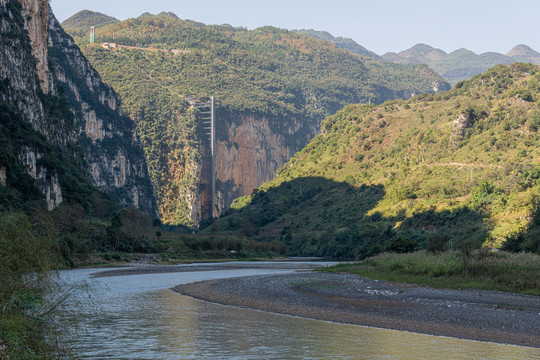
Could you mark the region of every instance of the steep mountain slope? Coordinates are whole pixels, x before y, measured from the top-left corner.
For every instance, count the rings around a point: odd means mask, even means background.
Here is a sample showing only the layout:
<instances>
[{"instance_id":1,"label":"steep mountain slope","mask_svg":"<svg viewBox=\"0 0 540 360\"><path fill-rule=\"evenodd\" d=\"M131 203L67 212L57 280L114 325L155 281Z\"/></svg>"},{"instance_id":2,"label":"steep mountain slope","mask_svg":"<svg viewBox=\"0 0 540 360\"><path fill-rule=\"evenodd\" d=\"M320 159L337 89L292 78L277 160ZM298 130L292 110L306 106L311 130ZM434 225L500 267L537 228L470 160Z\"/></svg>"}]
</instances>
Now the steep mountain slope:
<instances>
[{"instance_id":1,"label":"steep mountain slope","mask_svg":"<svg viewBox=\"0 0 540 360\"><path fill-rule=\"evenodd\" d=\"M324 41L270 27L261 28L251 31L226 25L212 26L177 19L173 14L162 13L156 16L148 15L96 29L96 38L99 43L116 43L106 48L88 45L87 37L77 38L82 50L104 78L122 96L125 108L136 122L146 155L162 218L166 223L195 225L212 212L204 198L208 199L208 182L202 179L205 157L201 148L205 132L200 121L200 112L193 110L185 99L189 94L204 100L213 95L217 98L216 149L217 194L215 214L227 209L234 198L251 193L252 189L275 176L275 171L318 132L320 120L349 103L362 102L379 103L387 99L406 98L414 94L448 89L448 84L425 66L414 67L385 63L348 52Z\"/></svg>"},{"instance_id":2,"label":"steep mountain slope","mask_svg":"<svg viewBox=\"0 0 540 360\"><path fill-rule=\"evenodd\" d=\"M51 13L47 0L8 1L0 2L0 14L2 35L0 39L0 73L3 80L0 89L0 200L0 207L6 209L33 206L32 202L44 199L48 209L52 209L64 201L90 207L100 189L122 205L135 205L150 214L155 214L155 207L144 156L136 139L134 126L131 120L121 114L119 97L109 86L102 83L101 79Z\"/></svg>"},{"instance_id":3,"label":"steep mountain slope","mask_svg":"<svg viewBox=\"0 0 540 360\"><path fill-rule=\"evenodd\" d=\"M421 95L406 101L388 101L381 105L352 105L327 118L322 124L321 133L279 170L277 178L255 190L251 196L238 199L232 207L237 210L218 220L209 228L213 232L227 232L259 239L284 241L293 254L364 257L383 250L405 251L426 246L426 242L455 247L475 246L484 242L490 246L516 243L531 250L540 251L538 232L540 184L540 67L518 63L507 66L501 65L458 85L448 92L435 95Z\"/></svg>"},{"instance_id":4,"label":"steep mountain slope","mask_svg":"<svg viewBox=\"0 0 540 360\"><path fill-rule=\"evenodd\" d=\"M459 49L449 54L443 51L424 44L418 44L409 49L398 53L386 53L381 57L385 60L391 62L411 65L426 64L436 71L453 85L460 81L468 79L475 75L482 73L494 66L500 64L510 64L514 62L522 62L540 64L540 54L529 47L525 45L519 45L515 47L505 55L493 52L487 52L479 55L467 49Z\"/></svg>"},{"instance_id":5,"label":"steep mountain slope","mask_svg":"<svg viewBox=\"0 0 540 360\"><path fill-rule=\"evenodd\" d=\"M362 46L353 40L349 38L335 37L331 34L325 31L319 31L312 29L302 29L298 30L290 30L293 32L302 34L310 36L318 39L327 41L334 44L338 47L358 54L374 58L378 60L383 60L380 56Z\"/></svg>"}]
</instances>

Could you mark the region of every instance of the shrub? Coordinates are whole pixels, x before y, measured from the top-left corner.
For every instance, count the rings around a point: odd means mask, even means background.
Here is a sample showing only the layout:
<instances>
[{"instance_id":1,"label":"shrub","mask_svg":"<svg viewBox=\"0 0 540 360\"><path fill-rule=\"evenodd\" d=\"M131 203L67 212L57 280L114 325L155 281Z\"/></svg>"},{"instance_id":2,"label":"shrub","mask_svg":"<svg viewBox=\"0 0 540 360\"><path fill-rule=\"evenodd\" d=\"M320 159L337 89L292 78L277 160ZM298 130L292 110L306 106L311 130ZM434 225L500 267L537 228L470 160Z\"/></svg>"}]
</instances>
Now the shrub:
<instances>
[{"instance_id":1,"label":"shrub","mask_svg":"<svg viewBox=\"0 0 540 360\"><path fill-rule=\"evenodd\" d=\"M513 91L512 91L510 95L513 97L524 100L524 101L531 102L534 100L532 95L530 91L525 89L517 89Z\"/></svg>"},{"instance_id":2,"label":"shrub","mask_svg":"<svg viewBox=\"0 0 540 360\"><path fill-rule=\"evenodd\" d=\"M416 244L408 237L403 235L399 235L391 241L390 245L388 246L388 250L393 252L400 253L405 253L412 252L416 249Z\"/></svg>"},{"instance_id":3,"label":"shrub","mask_svg":"<svg viewBox=\"0 0 540 360\"><path fill-rule=\"evenodd\" d=\"M428 235L426 241L426 251L436 254L441 253L448 250L449 244L449 236L445 233L437 232L433 232Z\"/></svg>"},{"instance_id":4,"label":"shrub","mask_svg":"<svg viewBox=\"0 0 540 360\"><path fill-rule=\"evenodd\" d=\"M502 194L502 189L495 186L492 182L486 181L479 184L471 193L470 203L473 209L476 210L483 208L485 208L492 203L496 196Z\"/></svg>"}]
</instances>

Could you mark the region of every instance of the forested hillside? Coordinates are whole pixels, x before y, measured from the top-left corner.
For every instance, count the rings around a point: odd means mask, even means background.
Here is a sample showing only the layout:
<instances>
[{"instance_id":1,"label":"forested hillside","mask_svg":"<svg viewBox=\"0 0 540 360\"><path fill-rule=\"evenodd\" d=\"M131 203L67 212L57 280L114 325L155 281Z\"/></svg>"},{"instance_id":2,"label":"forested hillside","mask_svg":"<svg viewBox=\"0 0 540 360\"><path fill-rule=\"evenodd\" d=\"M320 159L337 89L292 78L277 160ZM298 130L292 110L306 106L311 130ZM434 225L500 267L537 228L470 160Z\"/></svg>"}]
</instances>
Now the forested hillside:
<instances>
[{"instance_id":1,"label":"forested hillside","mask_svg":"<svg viewBox=\"0 0 540 360\"><path fill-rule=\"evenodd\" d=\"M218 175L218 212L227 208L234 197L250 193L253 187L273 178L275 170L306 144L317 133L322 119L350 103L379 103L388 99L407 98L414 94L441 91L449 88L448 84L424 65L416 67L385 63L342 50L324 41L270 27L261 28L251 31L226 25L208 26L191 21L179 20L174 14L164 13L154 16L148 15L96 28L96 42L138 47L143 49L105 49L98 45L88 45L88 36L75 38L90 61L122 97L124 108L137 123L137 130L145 151L162 218L166 223L196 225L200 183L200 142L196 112L189 112L185 96L194 95L202 99L215 96L218 102L217 147L224 150L217 153ZM237 164L244 164L240 170Z\"/></svg>"},{"instance_id":2,"label":"forested hillside","mask_svg":"<svg viewBox=\"0 0 540 360\"><path fill-rule=\"evenodd\" d=\"M292 254L353 257L363 258L385 250L403 252L427 247L471 249L482 245L540 252L538 200L540 196L540 67L517 63L509 66L500 65L468 81L459 83L450 91L434 95L419 95L407 101L388 101L380 105L350 105L324 120L321 133L279 170L277 178L254 191L252 195L236 200L230 215L221 218L205 231L228 233L260 239L279 239L287 244Z\"/></svg>"}]
</instances>

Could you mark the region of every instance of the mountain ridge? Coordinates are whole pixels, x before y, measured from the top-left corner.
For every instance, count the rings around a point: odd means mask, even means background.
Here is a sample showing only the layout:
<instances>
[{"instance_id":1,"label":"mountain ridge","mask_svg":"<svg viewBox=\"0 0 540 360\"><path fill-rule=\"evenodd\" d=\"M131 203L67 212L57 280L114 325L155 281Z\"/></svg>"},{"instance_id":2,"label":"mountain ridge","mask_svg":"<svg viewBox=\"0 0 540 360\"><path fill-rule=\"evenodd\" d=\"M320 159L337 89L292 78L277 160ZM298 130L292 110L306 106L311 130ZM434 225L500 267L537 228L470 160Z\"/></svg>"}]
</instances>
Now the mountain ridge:
<instances>
[{"instance_id":1,"label":"mountain ridge","mask_svg":"<svg viewBox=\"0 0 540 360\"><path fill-rule=\"evenodd\" d=\"M327 31L319 31L312 29L295 29L290 31L299 33L317 38L323 40L327 41L334 44L340 48L362 55L374 58L378 60L382 59L379 55L367 49L350 38L339 37L335 37Z\"/></svg>"},{"instance_id":2,"label":"mountain ridge","mask_svg":"<svg viewBox=\"0 0 540 360\"><path fill-rule=\"evenodd\" d=\"M149 166L164 222L197 225L208 206L202 200L208 185L200 181L204 166L197 113L189 110L184 98L194 94L202 100L214 95L218 101L217 115L222 121L216 127L217 213L224 212L235 197L251 193L253 188L274 177L276 170L317 133L320 120L346 104L357 101L378 103L391 98L406 98L418 93L441 91L450 87L441 77L424 65L413 67L386 63L341 49L325 41L269 26L251 30L223 25L202 25L189 20L181 20L158 14L136 18L98 28L95 35L97 43L112 43L156 50L148 51L133 49L105 49L98 45L89 45L87 35L75 38L82 50L101 74L122 96L126 110L138 125L138 132L146 149Z\"/></svg>"},{"instance_id":3,"label":"mountain ridge","mask_svg":"<svg viewBox=\"0 0 540 360\"><path fill-rule=\"evenodd\" d=\"M335 37L328 32L311 29L294 29L289 32L302 34L326 41L340 48L375 59L395 63L410 65L426 64L446 79L453 85L460 81L468 79L475 75L479 74L498 64L509 64L513 62L520 62L540 64L540 53L526 45L522 44L517 45L505 54L489 51L481 54L477 54L470 50L463 48L457 49L449 53L429 45L420 43L400 52L388 52L380 56L349 38ZM70 18L66 22L65 27L69 28L75 20ZM82 36L74 29L68 32ZM201 23L192 22L198 26L205 26ZM145 12L145 16L154 16ZM95 17L99 18L100 14L96 13Z\"/></svg>"},{"instance_id":4,"label":"mountain ridge","mask_svg":"<svg viewBox=\"0 0 540 360\"><path fill-rule=\"evenodd\" d=\"M479 54L465 48L461 48L448 53L425 44L417 44L410 48L398 53L390 52L383 54L382 58L390 62L405 64L426 64L436 71L453 85L461 81L486 71L493 66L500 64L506 65L516 62L522 62L540 64L540 54L526 45L520 44L511 49L507 54L503 54L495 52L486 52Z\"/></svg>"},{"instance_id":5,"label":"mountain ridge","mask_svg":"<svg viewBox=\"0 0 540 360\"><path fill-rule=\"evenodd\" d=\"M117 19L108 15L101 13L85 9L78 12L65 20L61 24L62 28L71 34L82 34L86 32L89 28L93 26L97 28L110 24L115 23L121 21Z\"/></svg>"}]
</instances>

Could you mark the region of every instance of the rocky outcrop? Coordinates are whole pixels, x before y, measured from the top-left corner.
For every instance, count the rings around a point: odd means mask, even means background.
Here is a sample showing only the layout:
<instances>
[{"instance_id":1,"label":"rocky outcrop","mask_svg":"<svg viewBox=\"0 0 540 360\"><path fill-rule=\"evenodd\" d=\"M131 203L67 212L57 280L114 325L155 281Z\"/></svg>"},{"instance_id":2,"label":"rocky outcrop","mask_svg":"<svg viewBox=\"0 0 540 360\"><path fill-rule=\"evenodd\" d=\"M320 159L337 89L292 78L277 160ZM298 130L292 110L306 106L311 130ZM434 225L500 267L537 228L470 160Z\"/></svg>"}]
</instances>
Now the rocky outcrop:
<instances>
[{"instance_id":1,"label":"rocky outcrop","mask_svg":"<svg viewBox=\"0 0 540 360\"><path fill-rule=\"evenodd\" d=\"M464 113L460 113L457 118L453 121L452 126L452 130L449 141L449 145L452 147L455 147L459 141L463 138L467 129L471 127L472 123L471 119L469 114Z\"/></svg>"},{"instance_id":2,"label":"rocky outcrop","mask_svg":"<svg viewBox=\"0 0 540 360\"><path fill-rule=\"evenodd\" d=\"M53 83L51 73L49 69L48 58L48 37L47 30L49 18L49 7L48 0L21 0L21 2L26 20L26 26L32 47L32 53L36 61L36 69L42 91L47 94L53 90Z\"/></svg>"},{"instance_id":3,"label":"rocky outcrop","mask_svg":"<svg viewBox=\"0 0 540 360\"><path fill-rule=\"evenodd\" d=\"M7 186L7 171L6 167L0 167L0 185L5 186Z\"/></svg>"},{"instance_id":4,"label":"rocky outcrop","mask_svg":"<svg viewBox=\"0 0 540 360\"><path fill-rule=\"evenodd\" d=\"M61 181L66 171L58 171L58 156L72 164L84 167L88 181L123 205L134 205L153 215L157 214L152 188L148 177L145 159L136 137L134 123L121 113L119 96L109 86L103 83L100 76L91 66L70 37L63 30L51 11L47 0L0 0L0 77L5 79L0 90L1 101L16 110L24 122L30 123L35 131L46 139L28 141L29 145L20 147L17 156L43 193L49 209L55 208L65 197L62 188L68 181ZM5 169L2 183L8 184Z\"/></svg>"},{"instance_id":5,"label":"rocky outcrop","mask_svg":"<svg viewBox=\"0 0 540 360\"><path fill-rule=\"evenodd\" d=\"M14 0L5 0L0 3L0 78L5 79L9 82L9 87L5 87L2 95L2 99L7 102L14 105L19 113L36 129L41 129L42 134L47 132L47 126L45 122L43 105L39 93L39 81L36 77L36 69L31 65L36 61L31 52L26 50L31 49L29 38L24 36L24 30L29 27L23 15L24 12L20 3Z\"/></svg>"},{"instance_id":6,"label":"rocky outcrop","mask_svg":"<svg viewBox=\"0 0 540 360\"><path fill-rule=\"evenodd\" d=\"M45 155L38 150L27 146L23 146L19 154L19 159L28 172L35 180L38 187L42 192L44 194L48 210L52 210L62 202L63 197L57 171L54 170L40 164L39 161Z\"/></svg>"}]
</instances>

